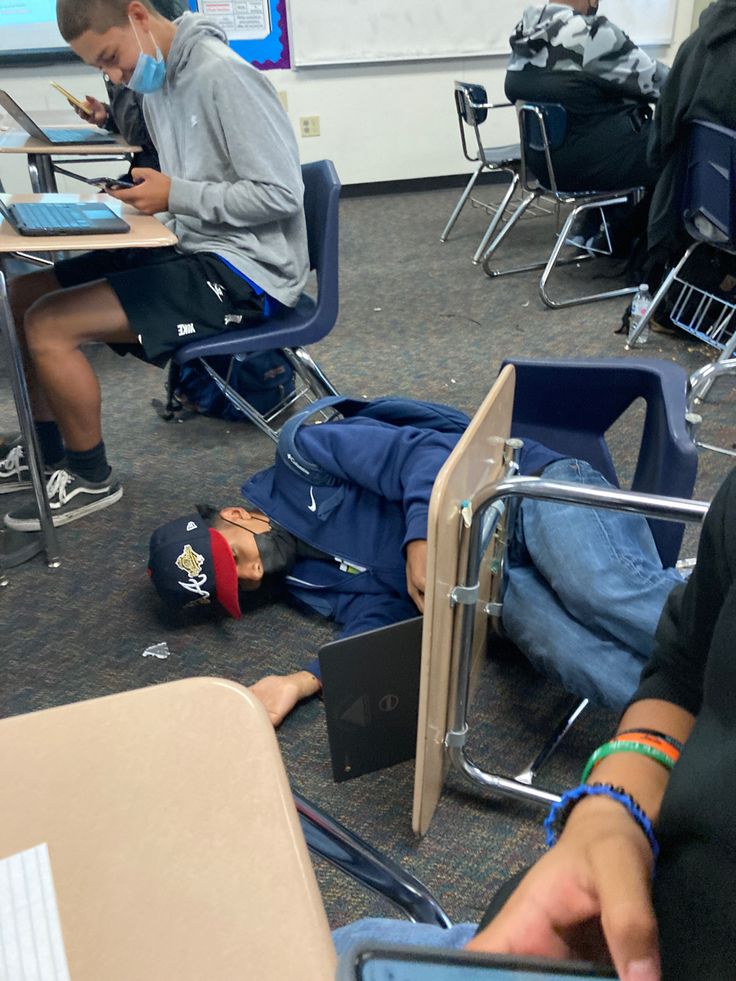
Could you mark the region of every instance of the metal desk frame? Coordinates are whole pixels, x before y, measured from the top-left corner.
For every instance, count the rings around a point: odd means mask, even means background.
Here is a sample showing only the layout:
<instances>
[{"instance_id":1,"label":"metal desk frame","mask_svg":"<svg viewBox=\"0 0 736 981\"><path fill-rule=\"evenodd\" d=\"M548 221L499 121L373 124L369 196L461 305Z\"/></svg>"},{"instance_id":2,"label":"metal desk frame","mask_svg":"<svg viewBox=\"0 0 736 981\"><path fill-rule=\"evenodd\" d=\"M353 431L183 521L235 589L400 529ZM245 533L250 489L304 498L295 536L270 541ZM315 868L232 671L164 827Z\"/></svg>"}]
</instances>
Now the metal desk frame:
<instances>
[{"instance_id":1,"label":"metal desk frame","mask_svg":"<svg viewBox=\"0 0 736 981\"><path fill-rule=\"evenodd\" d=\"M30 473L33 492L39 511L41 529L40 537L30 536L32 541L9 554L0 554L0 580L4 578L1 571L24 563L43 551L47 565L52 568L60 566L58 539L52 520L45 488L44 468L36 434L16 329L8 297L5 276L0 271L0 331L7 356L14 401L24 445L26 459Z\"/></svg>"},{"instance_id":2,"label":"metal desk frame","mask_svg":"<svg viewBox=\"0 0 736 981\"><path fill-rule=\"evenodd\" d=\"M489 547L505 508L501 507L502 502L515 502L524 497L574 505L635 513L672 521L701 522L708 510L709 503L622 490L598 488L547 480L535 477L513 476L515 466L511 462L502 481L483 486L471 500L472 519L470 524L468 556L462 578L448 596L450 606L461 605L461 636L455 701L451 703L445 748L451 766L471 782L500 795L533 802L545 806L559 799L559 795L524 782L527 774L540 766L540 756L547 758L574 720L570 719L564 730L553 735L535 761L519 775L510 777L482 770L468 755L465 747L470 727L468 721L474 624L483 557ZM483 608L488 616L500 616L498 604L490 603Z\"/></svg>"}]
</instances>

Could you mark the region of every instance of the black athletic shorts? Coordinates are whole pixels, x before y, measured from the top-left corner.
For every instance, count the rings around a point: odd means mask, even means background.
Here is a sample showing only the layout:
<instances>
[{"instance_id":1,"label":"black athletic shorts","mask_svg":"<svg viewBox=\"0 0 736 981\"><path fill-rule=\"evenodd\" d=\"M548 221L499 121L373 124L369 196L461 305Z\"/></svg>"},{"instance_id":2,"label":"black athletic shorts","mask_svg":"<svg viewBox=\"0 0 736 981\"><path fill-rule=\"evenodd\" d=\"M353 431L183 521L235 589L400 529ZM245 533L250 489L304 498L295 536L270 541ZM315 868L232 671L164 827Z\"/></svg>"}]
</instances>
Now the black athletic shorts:
<instances>
[{"instance_id":1,"label":"black athletic shorts","mask_svg":"<svg viewBox=\"0 0 736 981\"><path fill-rule=\"evenodd\" d=\"M138 336L144 352L136 345L115 344L109 345L120 353L143 353L146 361L163 366L177 346L219 334L228 329L240 328L263 317L264 295L258 296L251 284L212 253L182 254L172 247L148 249L127 249L94 251L57 262L53 270L61 286L67 288L102 280L107 281L116 294L125 312L132 332Z\"/></svg>"}]
</instances>

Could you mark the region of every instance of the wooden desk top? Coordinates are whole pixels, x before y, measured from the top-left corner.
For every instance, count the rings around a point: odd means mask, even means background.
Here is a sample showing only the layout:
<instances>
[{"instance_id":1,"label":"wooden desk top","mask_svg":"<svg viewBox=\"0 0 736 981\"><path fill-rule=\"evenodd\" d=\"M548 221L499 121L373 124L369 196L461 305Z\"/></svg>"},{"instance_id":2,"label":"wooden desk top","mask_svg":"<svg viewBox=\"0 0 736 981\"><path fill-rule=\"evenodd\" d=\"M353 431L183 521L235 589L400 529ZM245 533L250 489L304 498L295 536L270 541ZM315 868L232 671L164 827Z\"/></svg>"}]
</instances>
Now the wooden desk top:
<instances>
[{"instance_id":1,"label":"wooden desk top","mask_svg":"<svg viewBox=\"0 0 736 981\"><path fill-rule=\"evenodd\" d=\"M48 845L70 975L76 981L327 981L335 976L335 955L324 910L298 821L274 731L261 705L246 689L223 679L194 678L0 720L0 784L3 788L3 816L0 825L0 856L6 857L45 841Z\"/></svg>"},{"instance_id":2,"label":"wooden desk top","mask_svg":"<svg viewBox=\"0 0 736 981\"><path fill-rule=\"evenodd\" d=\"M0 214L0 253L20 252L71 251L81 250L86 251L120 248L150 248L176 244L176 236L171 232L155 217L141 214L131 207L105 194L66 194L1 194L0 199L4 204L28 202L87 202L102 201L131 225L131 229L128 233L114 234L49 236L38 237L20 235Z\"/></svg>"},{"instance_id":3,"label":"wooden desk top","mask_svg":"<svg viewBox=\"0 0 736 981\"><path fill-rule=\"evenodd\" d=\"M45 143L31 136L23 130L11 129L0 133L0 154L32 154L62 156L109 155L117 156L139 152L142 147L128 144L121 134L111 134L115 143L99 143L60 145ZM91 133L98 131L96 127L87 127L78 119L72 126L79 129L89 128Z\"/></svg>"}]
</instances>

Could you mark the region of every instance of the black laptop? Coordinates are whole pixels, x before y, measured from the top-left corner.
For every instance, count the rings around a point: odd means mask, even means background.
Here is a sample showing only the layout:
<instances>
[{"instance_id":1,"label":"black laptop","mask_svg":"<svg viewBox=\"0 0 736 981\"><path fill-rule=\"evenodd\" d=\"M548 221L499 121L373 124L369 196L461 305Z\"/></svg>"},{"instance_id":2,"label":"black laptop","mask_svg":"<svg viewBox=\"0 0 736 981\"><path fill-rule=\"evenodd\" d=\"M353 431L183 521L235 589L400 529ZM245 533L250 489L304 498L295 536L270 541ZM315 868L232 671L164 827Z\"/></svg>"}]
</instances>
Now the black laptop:
<instances>
[{"instance_id":1,"label":"black laptop","mask_svg":"<svg viewBox=\"0 0 736 981\"><path fill-rule=\"evenodd\" d=\"M117 142L114 136L104 131L87 128L54 128L44 129L38 126L28 115L12 98L8 93L0 89L0 104L9 114L28 134L42 142L59 146L81 144L112 144Z\"/></svg>"},{"instance_id":2,"label":"black laptop","mask_svg":"<svg viewBox=\"0 0 736 981\"><path fill-rule=\"evenodd\" d=\"M119 234L130 230L128 223L118 216L106 205L100 202L39 202L4 204L0 201L0 214L22 235L33 236Z\"/></svg>"},{"instance_id":3,"label":"black laptop","mask_svg":"<svg viewBox=\"0 0 736 981\"><path fill-rule=\"evenodd\" d=\"M412 619L327 644L320 649L319 657L329 744L334 780L341 782L415 757L423 617Z\"/></svg>"}]
</instances>

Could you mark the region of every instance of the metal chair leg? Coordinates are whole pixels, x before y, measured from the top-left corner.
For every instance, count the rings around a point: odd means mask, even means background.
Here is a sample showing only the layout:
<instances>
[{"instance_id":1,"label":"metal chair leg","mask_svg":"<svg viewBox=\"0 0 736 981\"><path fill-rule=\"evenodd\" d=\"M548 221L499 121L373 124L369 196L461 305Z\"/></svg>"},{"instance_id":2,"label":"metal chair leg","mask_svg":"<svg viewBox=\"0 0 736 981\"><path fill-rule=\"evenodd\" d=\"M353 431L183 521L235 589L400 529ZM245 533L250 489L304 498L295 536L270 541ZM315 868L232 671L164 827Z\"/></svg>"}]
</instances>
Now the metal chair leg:
<instances>
[{"instance_id":1,"label":"metal chair leg","mask_svg":"<svg viewBox=\"0 0 736 981\"><path fill-rule=\"evenodd\" d=\"M514 172L506 192L502 200L497 207L497 211L490 222L482 239L477 248L472 260L473 264L478 264L485 251L488 242L490 241L503 217L507 207L520 183L519 173Z\"/></svg>"},{"instance_id":2,"label":"metal chair leg","mask_svg":"<svg viewBox=\"0 0 736 981\"><path fill-rule=\"evenodd\" d=\"M317 397L336 395L340 394L332 384L322 370L303 347L284 349L284 352L297 370L313 389L317 389Z\"/></svg>"},{"instance_id":3,"label":"metal chair leg","mask_svg":"<svg viewBox=\"0 0 736 981\"><path fill-rule=\"evenodd\" d=\"M531 786L538 773L556 750L574 723L585 710L589 703L588 699L575 698L574 702L569 706L564 716L560 721L537 755L524 770L515 776L516 781Z\"/></svg>"},{"instance_id":4,"label":"metal chair leg","mask_svg":"<svg viewBox=\"0 0 736 981\"><path fill-rule=\"evenodd\" d=\"M659 305L664 298L678 274L700 244L694 241L676 265L670 271L660 285L653 298L646 313L637 326L625 345L625 350L631 350L637 343L639 337L652 318Z\"/></svg>"},{"instance_id":5,"label":"metal chair leg","mask_svg":"<svg viewBox=\"0 0 736 981\"><path fill-rule=\"evenodd\" d=\"M569 232L577 216L586 210L599 209L625 203L629 200L627 196L588 204L582 204L572 209L563 225L551 254L545 266L539 285L539 294L544 304L552 309L563 308L631 294L637 292L637 287L627 287L565 300L553 300L547 290L547 284L555 267L564 264L566 260L558 261L558 257L567 240Z\"/></svg>"},{"instance_id":6,"label":"metal chair leg","mask_svg":"<svg viewBox=\"0 0 736 981\"><path fill-rule=\"evenodd\" d=\"M532 191L524 197L509 218L504 224L500 231L488 247L482 258L482 268L487 275L491 278L505 274L502 271L489 269L489 263L491 258L510 232L526 211L539 195Z\"/></svg>"},{"instance_id":7,"label":"metal chair leg","mask_svg":"<svg viewBox=\"0 0 736 981\"><path fill-rule=\"evenodd\" d=\"M33 535L31 542L3 556L3 567L11 568L43 551L49 568L56 568L60 565L58 538L49 507L42 458L35 429L23 367L21 351L6 288L5 278L0 272L0 328L7 354L7 359L13 395L25 452L25 457L30 473L32 488L39 514L40 536Z\"/></svg>"},{"instance_id":8,"label":"metal chair leg","mask_svg":"<svg viewBox=\"0 0 736 981\"><path fill-rule=\"evenodd\" d=\"M369 844L293 790L294 800L307 846L312 853L324 859L362 884L391 902L414 922L427 923L446 928L452 927L451 921L439 903L420 881L392 860L378 852Z\"/></svg>"},{"instance_id":9,"label":"metal chair leg","mask_svg":"<svg viewBox=\"0 0 736 981\"><path fill-rule=\"evenodd\" d=\"M715 365L726 365L727 373L731 373L733 370L732 364L736 364L733 358L734 351L736 350L736 332L729 342L724 348ZM699 402L705 402L712 387L718 377L718 373L713 373L704 379L698 388L697 398Z\"/></svg>"},{"instance_id":10,"label":"metal chair leg","mask_svg":"<svg viewBox=\"0 0 736 981\"><path fill-rule=\"evenodd\" d=\"M692 374L688 381L688 388L685 418L689 434L696 446L736 459L736 449L718 446L700 441L697 437L697 430L703 420L702 416L696 410L698 403L704 401L714 382L723 375L736 375L736 357L726 358L721 357L718 361L706 364ZM736 344L728 344L732 354Z\"/></svg>"},{"instance_id":11,"label":"metal chair leg","mask_svg":"<svg viewBox=\"0 0 736 981\"><path fill-rule=\"evenodd\" d=\"M532 192L522 200L496 237L488 247L483 257L482 269L490 278L494 278L542 269L546 266L548 260L542 260L509 269L490 269L490 260L497 249L526 211L538 198L543 196L543 192ZM569 258L558 260L557 265L575 264L593 257L587 252L578 254Z\"/></svg>"},{"instance_id":12,"label":"metal chair leg","mask_svg":"<svg viewBox=\"0 0 736 981\"><path fill-rule=\"evenodd\" d=\"M480 162L471 176L444 229L440 238L440 242L445 242L465 205L481 172L484 167L484 163Z\"/></svg>"}]
</instances>

